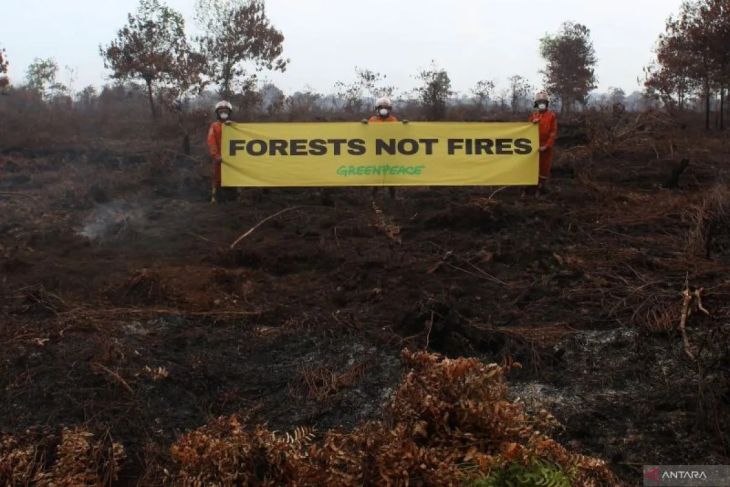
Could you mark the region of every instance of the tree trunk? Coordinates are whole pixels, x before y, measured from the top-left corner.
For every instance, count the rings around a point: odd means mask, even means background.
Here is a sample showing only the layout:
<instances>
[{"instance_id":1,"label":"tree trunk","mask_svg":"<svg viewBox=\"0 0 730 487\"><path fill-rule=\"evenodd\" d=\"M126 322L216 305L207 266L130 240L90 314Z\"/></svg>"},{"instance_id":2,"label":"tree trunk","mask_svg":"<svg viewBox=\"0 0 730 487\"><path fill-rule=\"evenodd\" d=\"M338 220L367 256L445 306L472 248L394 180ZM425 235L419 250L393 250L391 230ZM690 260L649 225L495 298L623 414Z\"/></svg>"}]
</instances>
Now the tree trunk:
<instances>
[{"instance_id":1,"label":"tree trunk","mask_svg":"<svg viewBox=\"0 0 730 487\"><path fill-rule=\"evenodd\" d=\"M725 86L722 86L720 92L720 107L719 111L720 125L720 131L724 130L724 123L725 101L725 93L726 89Z\"/></svg>"},{"instance_id":2,"label":"tree trunk","mask_svg":"<svg viewBox=\"0 0 730 487\"><path fill-rule=\"evenodd\" d=\"M705 125L706 132L710 130L710 91L709 80L706 80L705 83Z\"/></svg>"},{"instance_id":3,"label":"tree trunk","mask_svg":"<svg viewBox=\"0 0 730 487\"><path fill-rule=\"evenodd\" d=\"M157 120L157 114L154 102L154 100L152 88L152 81L150 80L146 80L148 95L149 102L152 116L153 120Z\"/></svg>"}]
</instances>

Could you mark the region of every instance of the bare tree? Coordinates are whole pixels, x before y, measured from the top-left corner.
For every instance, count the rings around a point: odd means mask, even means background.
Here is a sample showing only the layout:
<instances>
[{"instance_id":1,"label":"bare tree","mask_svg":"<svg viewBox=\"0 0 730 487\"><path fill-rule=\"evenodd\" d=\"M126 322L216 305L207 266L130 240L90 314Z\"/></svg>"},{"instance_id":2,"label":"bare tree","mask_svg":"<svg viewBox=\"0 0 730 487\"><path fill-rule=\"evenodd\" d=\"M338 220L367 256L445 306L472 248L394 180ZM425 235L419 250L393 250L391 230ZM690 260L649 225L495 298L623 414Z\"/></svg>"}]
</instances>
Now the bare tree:
<instances>
[{"instance_id":1,"label":"bare tree","mask_svg":"<svg viewBox=\"0 0 730 487\"><path fill-rule=\"evenodd\" d=\"M420 72L417 77L423 84L416 90L430 120L441 120L445 118L447 101L454 93L451 89L451 81L446 71L433 64L430 67Z\"/></svg>"},{"instance_id":2,"label":"bare tree","mask_svg":"<svg viewBox=\"0 0 730 487\"><path fill-rule=\"evenodd\" d=\"M141 0L135 15L129 14L127 25L117 32L117 37L106 47L100 47L100 53L104 59L105 67L112 70L112 77L119 80L140 79L145 82L151 113L154 120L157 116L153 93L157 84L169 82L180 68L180 63L184 64L190 50L185 34L185 24L182 15L159 0Z\"/></svg>"},{"instance_id":3,"label":"bare tree","mask_svg":"<svg viewBox=\"0 0 730 487\"><path fill-rule=\"evenodd\" d=\"M344 100L344 108L347 113L354 114L361 113L367 101L375 99L381 96L392 96L395 87L381 85L386 78L386 76L367 69L363 69L355 67L356 77L355 81L349 84L342 82L335 83L336 95L339 99Z\"/></svg>"},{"instance_id":4,"label":"bare tree","mask_svg":"<svg viewBox=\"0 0 730 487\"><path fill-rule=\"evenodd\" d=\"M9 84L9 80L7 76L8 69L9 63L7 58L5 49L0 49L0 89L7 87Z\"/></svg>"},{"instance_id":5,"label":"bare tree","mask_svg":"<svg viewBox=\"0 0 730 487\"><path fill-rule=\"evenodd\" d=\"M256 71L269 70L285 71L289 60L282 57L284 35L273 26L266 15L264 0L198 0L196 4L196 17L204 32L199 41L209 63L207 74L218 85L220 95L225 98L229 98L235 93L250 85L250 68Z\"/></svg>"},{"instance_id":6,"label":"bare tree","mask_svg":"<svg viewBox=\"0 0 730 487\"><path fill-rule=\"evenodd\" d=\"M475 102L477 106L481 109L487 107L493 96L495 88L495 83L490 80L481 80L476 83L476 85L472 88L471 92L474 97Z\"/></svg>"},{"instance_id":7,"label":"bare tree","mask_svg":"<svg viewBox=\"0 0 730 487\"><path fill-rule=\"evenodd\" d=\"M263 108L270 117L276 116L278 114L283 110L286 97L283 91L272 83L267 83L261 87L260 92L262 101L261 102Z\"/></svg>"},{"instance_id":8,"label":"bare tree","mask_svg":"<svg viewBox=\"0 0 730 487\"><path fill-rule=\"evenodd\" d=\"M519 75L515 75L509 78L510 104L513 114L517 113L524 105L529 96L530 91L532 87L526 79Z\"/></svg>"},{"instance_id":9,"label":"bare tree","mask_svg":"<svg viewBox=\"0 0 730 487\"><path fill-rule=\"evenodd\" d=\"M315 112L322 99L322 95L307 87L305 91L299 92L301 91L296 92L287 98L285 103L287 108L290 120L308 120L315 117Z\"/></svg>"},{"instance_id":10,"label":"bare tree","mask_svg":"<svg viewBox=\"0 0 730 487\"><path fill-rule=\"evenodd\" d=\"M76 101L78 105L82 108L86 110L93 108L93 107L98 100L98 94L95 86L89 85L76 94Z\"/></svg>"},{"instance_id":11,"label":"bare tree","mask_svg":"<svg viewBox=\"0 0 730 487\"><path fill-rule=\"evenodd\" d=\"M29 66L26 73L26 87L31 90L36 92L45 100L53 99L67 94L68 90L66 86L56 80L59 69L57 62L53 58L41 59L36 58Z\"/></svg>"},{"instance_id":12,"label":"bare tree","mask_svg":"<svg viewBox=\"0 0 730 487\"><path fill-rule=\"evenodd\" d=\"M625 91L621 88L613 87L609 87L608 92L608 99L609 103L613 106L621 104L625 106L626 102L626 95Z\"/></svg>"},{"instance_id":13,"label":"bare tree","mask_svg":"<svg viewBox=\"0 0 730 487\"><path fill-rule=\"evenodd\" d=\"M726 89L730 86L730 28L730 0L694 0L683 3L677 16L667 19L665 31L659 38L656 50L657 64L646 69L646 87L648 92L658 92L666 104L677 102L682 109L686 97L697 91L701 93L704 103L706 129L710 129L711 113L711 101L718 92L720 99L719 127L724 128L724 110Z\"/></svg>"},{"instance_id":14,"label":"bare tree","mask_svg":"<svg viewBox=\"0 0 730 487\"><path fill-rule=\"evenodd\" d=\"M546 87L553 93L557 94L561 100L561 109L562 113L571 112L576 102L586 105L589 92L596 88L596 79L594 70L597 60L590 35L590 30L584 25L571 22L565 22L560 31L556 36L547 35L540 40L540 53L547 63L545 70L541 71L545 78Z\"/></svg>"}]
</instances>

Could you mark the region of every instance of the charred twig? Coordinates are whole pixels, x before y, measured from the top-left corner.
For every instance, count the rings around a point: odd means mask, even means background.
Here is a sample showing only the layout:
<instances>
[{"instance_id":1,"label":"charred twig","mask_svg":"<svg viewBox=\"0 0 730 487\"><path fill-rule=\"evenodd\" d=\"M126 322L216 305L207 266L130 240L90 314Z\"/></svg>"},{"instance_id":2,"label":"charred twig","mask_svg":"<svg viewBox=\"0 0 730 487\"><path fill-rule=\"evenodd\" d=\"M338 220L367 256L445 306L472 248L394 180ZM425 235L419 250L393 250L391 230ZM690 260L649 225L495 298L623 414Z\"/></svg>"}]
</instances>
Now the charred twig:
<instances>
[{"instance_id":1,"label":"charred twig","mask_svg":"<svg viewBox=\"0 0 730 487\"><path fill-rule=\"evenodd\" d=\"M256 231L256 230L267 222L285 213L296 210L304 208L304 206L297 206L284 209L262 220L242 235L235 241L230 245L230 249L236 248L236 245Z\"/></svg>"},{"instance_id":2,"label":"charred twig","mask_svg":"<svg viewBox=\"0 0 730 487\"><path fill-rule=\"evenodd\" d=\"M703 306L702 302L701 295L704 290L704 288L700 288L693 293L693 295L697 301L697 303L698 309L704 313L709 316L710 312Z\"/></svg>"},{"instance_id":3,"label":"charred twig","mask_svg":"<svg viewBox=\"0 0 730 487\"><path fill-rule=\"evenodd\" d=\"M691 350L691 346L687 334L686 329L686 325L687 321L690 311L690 305L692 298L692 296L688 288L682 292L683 300L681 318L680 322L679 327L682 337L684 346L684 350L690 359L695 360L695 357Z\"/></svg>"},{"instance_id":4,"label":"charred twig","mask_svg":"<svg viewBox=\"0 0 730 487\"><path fill-rule=\"evenodd\" d=\"M466 263L470 265L476 269L477 273L469 271L469 270L452 264L446 263L451 268L465 273L478 278L487 280L487 281L507 287L507 283L506 283L491 275L483 271L469 262Z\"/></svg>"},{"instance_id":5,"label":"charred twig","mask_svg":"<svg viewBox=\"0 0 730 487\"><path fill-rule=\"evenodd\" d=\"M434 312L432 309L430 319L428 323L428 329L426 337L426 341L425 345L424 350L428 350L429 343L430 341L430 337L434 322Z\"/></svg>"},{"instance_id":6,"label":"charred twig","mask_svg":"<svg viewBox=\"0 0 730 487\"><path fill-rule=\"evenodd\" d=\"M287 208L276 213L262 220L253 227L251 228L230 245L230 249L234 248L243 240L249 236L253 233L259 228L267 222L283 214L287 213L291 211L304 209L308 208L315 209L322 209L324 208L332 210L338 211L338 209L324 206L304 205L299 206Z\"/></svg>"},{"instance_id":7,"label":"charred twig","mask_svg":"<svg viewBox=\"0 0 730 487\"><path fill-rule=\"evenodd\" d=\"M91 364L92 368L97 368L109 375L113 380L127 391L133 396L135 395L134 391L124 379L117 373L113 371L98 362L94 362Z\"/></svg>"},{"instance_id":8,"label":"charred twig","mask_svg":"<svg viewBox=\"0 0 730 487\"><path fill-rule=\"evenodd\" d=\"M453 254L453 251L448 250L443 256L440 260L430 267L427 271L428 274L432 274L438 270Z\"/></svg>"},{"instance_id":9,"label":"charred twig","mask_svg":"<svg viewBox=\"0 0 730 487\"><path fill-rule=\"evenodd\" d=\"M206 242L211 243L218 245L222 245L218 242L214 241L196 233L192 232L186 232L187 234Z\"/></svg>"},{"instance_id":10,"label":"charred twig","mask_svg":"<svg viewBox=\"0 0 730 487\"><path fill-rule=\"evenodd\" d=\"M508 188L508 186L503 186L499 188L491 193L488 199L492 201L493 197L502 191Z\"/></svg>"},{"instance_id":11,"label":"charred twig","mask_svg":"<svg viewBox=\"0 0 730 487\"><path fill-rule=\"evenodd\" d=\"M0 196L19 196L31 199L35 199L35 197L34 196L22 193L14 192L0 192Z\"/></svg>"},{"instance_id":12,"label":"charred twig","mask_svg":"<svg viewBox=\"0 0 730 487\"><path fill-rule=\"evenodd\" d=\"M157 315L192 316L202 317L229 316L258 316L265 312L263 310L251 311L222 311L200 312L190 312L182 310L157 308L153 309L133 308L123 308L97 309L78 308L58 314L61 316L78 315L82 314L88 316L101 316L130 314L135 315L146 315L144 314Z\"/></svg>"}]
</instances>

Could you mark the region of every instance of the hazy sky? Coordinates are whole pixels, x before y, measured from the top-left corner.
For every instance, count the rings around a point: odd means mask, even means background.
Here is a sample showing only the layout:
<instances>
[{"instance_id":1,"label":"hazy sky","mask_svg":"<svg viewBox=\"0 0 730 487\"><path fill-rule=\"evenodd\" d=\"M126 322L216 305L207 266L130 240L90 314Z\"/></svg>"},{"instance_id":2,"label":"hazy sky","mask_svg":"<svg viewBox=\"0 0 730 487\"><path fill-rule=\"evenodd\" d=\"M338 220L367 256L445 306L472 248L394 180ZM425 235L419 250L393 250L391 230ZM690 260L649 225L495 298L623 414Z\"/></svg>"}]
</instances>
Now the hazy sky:
<instances>
[{"instance_id":1,"label":"hazy sky","mask_svg":"<svg viewBox=\"0 0 730 487\"><path fill-rule=\"evenodd\" d=\"M555 33L563 21L570 20L586 24L591 29L598 60L597 75L601 92L615 85L629 92L638 89L636 78L652 57L652 49L667 17L677 12L681 0L616 0L599 2L578 0L267 0L268 15L285 36L285 55L292 59L287 72L265 75L288 93L309 86L321 92L331 92L335 81L353 81L355 65L387 75L388 83L403 91L415 87L414 75L433 60L448 71L455 91L466 92L480 79L491 79L505 87L508 76L520 74L539 86L542 62L538 52L539 39L546 33ZM11 63L11 80L22 84L27 66L36 57L54 57L61 66L73 67L77 72L73 88L77 90L88 84L101 85L107 76L98 52L98 45L109 42L126 20L126 14L136 8L137 0L3 0L0 46L5 48ZM192 28L193 0L168 0L168 4L181 11ZM69 76L62 69L61 81L68 82Z\"/></svg>"}]
</instances>

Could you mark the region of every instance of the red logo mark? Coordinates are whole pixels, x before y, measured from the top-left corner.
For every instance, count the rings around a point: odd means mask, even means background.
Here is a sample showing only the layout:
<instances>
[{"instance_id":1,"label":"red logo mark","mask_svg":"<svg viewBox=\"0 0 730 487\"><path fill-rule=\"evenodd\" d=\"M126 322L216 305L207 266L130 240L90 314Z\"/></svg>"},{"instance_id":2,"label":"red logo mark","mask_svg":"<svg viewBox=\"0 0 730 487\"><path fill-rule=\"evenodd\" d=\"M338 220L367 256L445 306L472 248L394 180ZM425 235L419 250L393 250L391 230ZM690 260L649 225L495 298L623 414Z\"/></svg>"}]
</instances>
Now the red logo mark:
<instances>
[{"instance_id":1,"label":"red logo mark","mask_svg":"<svg viewBox=\"0 0 730 487\"><path fill-rule=\"evenodd\" d=\"M643 477L647 480L657 482L661 481L660 480L660 468L658 467L653 467L645 472Z\"/></svg>"}]
</instances>

